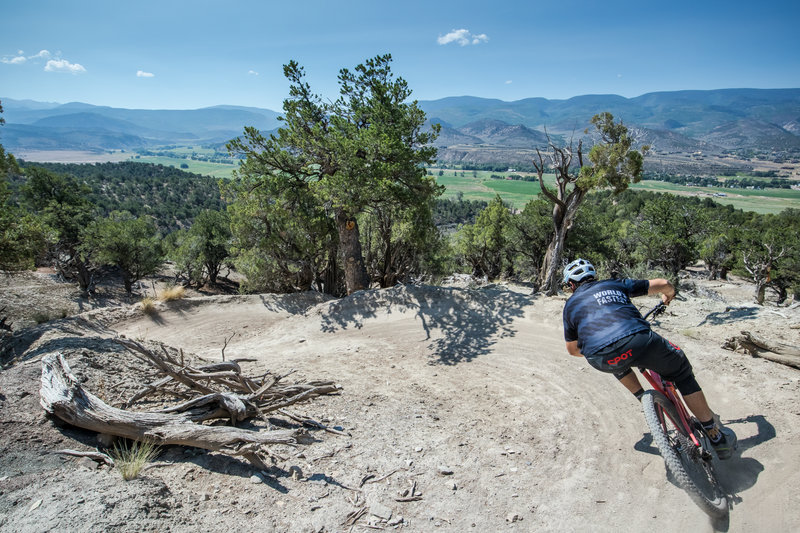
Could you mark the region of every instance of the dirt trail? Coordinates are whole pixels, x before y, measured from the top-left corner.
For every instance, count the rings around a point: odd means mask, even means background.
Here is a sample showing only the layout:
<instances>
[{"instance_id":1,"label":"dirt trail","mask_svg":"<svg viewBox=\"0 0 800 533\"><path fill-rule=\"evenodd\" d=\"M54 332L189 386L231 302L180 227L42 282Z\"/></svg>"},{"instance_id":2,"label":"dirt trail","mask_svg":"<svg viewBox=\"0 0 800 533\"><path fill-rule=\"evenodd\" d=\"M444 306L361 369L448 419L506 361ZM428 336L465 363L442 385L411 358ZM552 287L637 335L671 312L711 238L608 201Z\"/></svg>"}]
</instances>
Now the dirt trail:
<instances>
[{"instance_id":1,"label":"dirt trail","mask_svg":"<svg viewBox=\"0 0 800 533\"><path fill-rule=\"evenodd\" d=\"M128 483L125 490L162 491L166 515L147 523L153 513L131 515L143 530L151 523L170 530L344 531L346 516L365 501L371 512L392 516L383 520L369 514L357 521L355 531L367 531L361 524L396 525L408 531L641 531L656 528L667 531L712 531L715 527L684 493L667 480L662 460L651 443L638 403L610 377L565 354L560 318L564 299L531 297L526 289L495 286L474 290L423 286L364 292L340 301L317 295L208 297L164 304L154 318L132 311L113 319L101 337L119 334L163 342L216 361L227 338L226 357L257 357L251 368L285 372L295 368L302 377L333 379L344 388L342 395L320 399L309 414L351 434L347 437L327 435L279 468L300 467L304 481L278 476L270 483L252 484L246 466L225 464L226 459L204 454L148 471L145 481ZM732 531L800 531L800 430L800 371L719 349L723 336L744 328L732 315L730 295L676 302L659 325L663 334L686 349L713 407L740 437L740 455L720 466L720 473L734 500L729 524L715 524L717 529ZM53 495L59 481L40 476L34 486L0 493L1 530L49 530L40 518L58 519L39 510L28 511L38 494L45 494L42 510L66 505ZM97 491L113 491L114 472L82 470L75 482L85 484L83 498L93 504ZM777 319L757 309L748 323L755 332ZM397 503L396 498L414 482L422 500ZM378 478L396 471L378 483L365 483L356 506L354 489L367 474ZM4 372L0 380L24 369L33 376L36 366L29 362ZM796 310L781 310L786 326L799 322ZM75 460L62 460L50 468L74 469ZM794 342L797 330L785 329L786 340ZM18 475L6 466L0 477Z\"/></svg>"}]
</instances>

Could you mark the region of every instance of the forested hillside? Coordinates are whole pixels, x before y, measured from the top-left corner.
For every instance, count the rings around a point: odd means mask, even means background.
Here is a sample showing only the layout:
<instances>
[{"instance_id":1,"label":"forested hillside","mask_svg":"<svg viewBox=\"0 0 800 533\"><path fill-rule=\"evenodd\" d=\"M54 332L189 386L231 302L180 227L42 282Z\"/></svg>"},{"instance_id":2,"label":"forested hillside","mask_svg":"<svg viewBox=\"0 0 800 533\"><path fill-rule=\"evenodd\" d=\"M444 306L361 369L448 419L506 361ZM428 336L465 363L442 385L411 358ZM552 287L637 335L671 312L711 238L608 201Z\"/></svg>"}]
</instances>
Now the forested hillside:
<instances>
[{"instance_id":1,"label":"forested hillside","mask_svg":"<svg viewBox=\"0 0 800 533\"><path fill-rule=\"evenodd\" d=\"M56 174L65 174L88 186L89 191L86 199L96 206L106 215L112 211L126 211L135 216L149 215L153 218L158 228L165 233L190 226L195 217L204 210L221 210L223 206L217 179L187 172L173 167L133 162L87 164L31 163L22 161L19 165L24 169L35 167L43 168ZM21 183L23 178L18 177L13 181Z\"/></svg>"}]
</instances>

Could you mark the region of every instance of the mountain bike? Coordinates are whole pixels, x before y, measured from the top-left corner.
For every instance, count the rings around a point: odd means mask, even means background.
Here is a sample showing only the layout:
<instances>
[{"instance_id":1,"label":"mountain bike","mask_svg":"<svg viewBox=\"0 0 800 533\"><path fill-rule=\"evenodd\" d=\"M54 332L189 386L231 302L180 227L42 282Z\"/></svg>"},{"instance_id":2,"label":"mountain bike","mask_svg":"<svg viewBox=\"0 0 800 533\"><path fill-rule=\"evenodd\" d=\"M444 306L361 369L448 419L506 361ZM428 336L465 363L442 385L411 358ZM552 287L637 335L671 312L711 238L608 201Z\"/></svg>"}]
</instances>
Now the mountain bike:
<instances>
[{"instance_id":1,"label":"mountain bike","mask_svg":"<svg viewBox=\"0 0 800 533\"><path fill-rule=\"evenodd\" d=\"M642 397L644 415L654 441L665 462L668 471L679 486L685 490L696 504L713 518L723 518L728 515L729 507L727 496L717 480L714 471L712 446L699 421L690 414L679 392L673 383L663 378L657 373L651 370L640 368L641 372L654 389L646 391ZM661 314L667 307L661 302L647 313L644 318Z\"/></svg>"}]
</instances>

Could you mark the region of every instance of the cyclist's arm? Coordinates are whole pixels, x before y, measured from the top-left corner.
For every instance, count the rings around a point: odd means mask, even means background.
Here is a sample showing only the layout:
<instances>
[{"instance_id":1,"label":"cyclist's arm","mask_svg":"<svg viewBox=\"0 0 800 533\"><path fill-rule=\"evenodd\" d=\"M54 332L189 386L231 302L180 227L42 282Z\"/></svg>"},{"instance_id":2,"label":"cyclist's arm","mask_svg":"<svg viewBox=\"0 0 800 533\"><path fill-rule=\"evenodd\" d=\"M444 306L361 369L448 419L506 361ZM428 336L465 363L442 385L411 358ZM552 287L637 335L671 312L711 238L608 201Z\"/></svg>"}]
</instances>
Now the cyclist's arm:
<instances>
[{"instance_id":1,"label":"cyclist's arm","mask_svg":"<svg viewBox=\"0 0 800 533\"><path fill-rule=\"evenodd\" d=\"M578 341L566 341L566 348L569 354L576 357L583 357L583 355L578 347Z\"/></svg>"},{"instance_id":2,"label":"cyclist's arm","mask_svg":"<svg viewBox=\"0 0 800 533\"><path fill-rule=\"evenodd\" d=\"M675 288L668 280L660 278L649 280L649 284L648 295L655 295L660 294L662 300L665 305L668 305L675 296L676 293Z\"/></svg>"}]
</instances>

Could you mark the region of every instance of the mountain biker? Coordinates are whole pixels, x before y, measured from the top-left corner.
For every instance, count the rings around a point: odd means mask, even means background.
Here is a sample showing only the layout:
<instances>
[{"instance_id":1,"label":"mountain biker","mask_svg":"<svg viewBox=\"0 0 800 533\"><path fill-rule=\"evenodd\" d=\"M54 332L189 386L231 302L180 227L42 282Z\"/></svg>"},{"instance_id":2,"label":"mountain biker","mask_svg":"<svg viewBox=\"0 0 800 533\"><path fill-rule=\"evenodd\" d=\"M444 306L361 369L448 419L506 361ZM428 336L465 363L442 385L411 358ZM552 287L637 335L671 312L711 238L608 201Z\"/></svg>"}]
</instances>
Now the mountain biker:
<instances>
[{"instance_id":1,"label":"mountain biker","mask_svg":"<svg viewBox=\"0 0 800 533\"><path fill-rule=\"evenodd\" d=\"M643 367L654 371L676 384L690 410L700 421L719 458L730 458L736 445L736 436L733 431L717 423L702 391L694 376L691 365L681 349L651 330L650 325L631 302L630 297L660 294L664 304L668 305L676 293L674 286L666 279L637 280L627 279L611 279L598 281L595 268L588 260L577 259L565 266L563 281L573 292L563 310L564 332L567 350L572 356L583 357L596 369L613 374L639 401L645 391L631 367Z\"/></svg>"}]
</instances>

